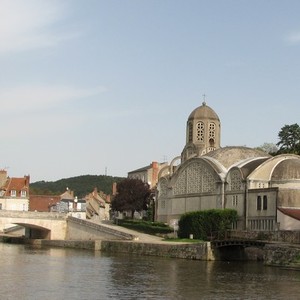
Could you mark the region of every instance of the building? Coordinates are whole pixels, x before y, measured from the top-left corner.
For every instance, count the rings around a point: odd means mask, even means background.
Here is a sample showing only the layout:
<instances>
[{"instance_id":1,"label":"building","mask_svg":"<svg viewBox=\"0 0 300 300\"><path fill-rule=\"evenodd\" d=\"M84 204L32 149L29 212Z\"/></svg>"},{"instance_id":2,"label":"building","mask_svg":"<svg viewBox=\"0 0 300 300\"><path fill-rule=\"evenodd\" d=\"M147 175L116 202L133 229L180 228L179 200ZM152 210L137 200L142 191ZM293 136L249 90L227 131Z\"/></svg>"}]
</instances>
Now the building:
<instances>
[{"instance_id":1,"label":"building","mask_svg":"<svg viewBox=\"0 0 300 300\"><path fill-rule=\"evenodd\" d=\"M7 170L0 170L0 210L28 211L29 207L29 192L30 176L25 176L22 178L17 178L13 177L11 178L7 176Z\"/></svg>"},{"instance_id":2,"label":"building","mask_svg":"<svg viewBox=\"0 0 300 300\"><path fill-rule=\"evenodd\" d=\"M86 218L89 219L93 219L99 221L105 220L109 220L110 218L110 195L107 195L102 192L98 192L97 188L94 188L93 192L92 192L85 197L86 205Z\"/></svg>"},{"instance_id":3,"label":"building","mask_svg":"<svg viewBox=\"0 0 300 300\"><path fill-rule=\"evenodd\" d=\"M47 212L51 211L54 206L55 206L60 202L61 198L59 195L34 195L30 194L29 205L29 211Z\"/></svg>"},{"instance_id":4,"label":"building","mask_svg":"<svg viewBox=\"0 0 300 300\"><path fill-rule=\"evenodd\" d=\"M286 214L284 208L295 209L300 208L300 156L285 154L273 157L262 151L245 147L221 147L221 122L215 111L204 103L195 109L188 118L186 126L186 143L180 156L175 158L168 167L162 168L158 176L156 203L156 220L172 224L184 213L199 210L232 208L237 210L239 219L234 228L246 230L266 230L285 229L285 223L280 222L277 216L279 208L281 214Z\"/></svg>"},{"instance_id":5,"label":"building","mask_svg":"<svg viewBox=\"0 0 300 300\"><path fill-rule=\"evenodd\" d=\"M158 175L161 169L167 166L167 162L161 163L156 162L152 162L151 164L141 168L128 172L128 178L139 179L146 183L148 183L150 188L152 188L156 186L158 181Z\"/></svg>"}]
</instances>

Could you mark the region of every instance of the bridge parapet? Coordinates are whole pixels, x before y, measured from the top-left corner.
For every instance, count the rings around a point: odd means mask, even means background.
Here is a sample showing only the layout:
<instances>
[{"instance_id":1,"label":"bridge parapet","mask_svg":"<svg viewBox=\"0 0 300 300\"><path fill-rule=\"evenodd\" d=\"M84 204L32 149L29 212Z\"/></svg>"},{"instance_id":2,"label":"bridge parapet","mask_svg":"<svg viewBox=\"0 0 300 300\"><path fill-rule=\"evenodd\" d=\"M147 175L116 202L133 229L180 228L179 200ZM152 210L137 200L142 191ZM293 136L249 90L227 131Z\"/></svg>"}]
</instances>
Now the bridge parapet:
<instances>
[{"instance_id":1,"label":"bridge parapet","mask_svg":"<svg viewBox=\"0 0 300 300\"><path fill-rule=\"evenodd\" d=\"M96 239L114 239L133 240L137 238L137 237L131 234L127 233L107 227L107 226L91 222L91 221L80 219L70 216L67 219L68 226L67 235L67 239L91 239L89 238ZM76 225L76 227L73 226Z\"/></svg>"},{"instance_id":2,"label":"bridge parapet","mask_svg":"<svg viewBox=\"0 0 300 300\"><path fill-rule=\"evenodd\" d=\"M265 242L253 240L233 240L229 239L231 240L216 240L211 242L211 246L214 248L228 247L235 246L250 247L263 247L265 246Z\"/></svg>"},{"instance_id":3,"label":"bridge parapet","mask_svg":"<svg viewBox=\"0 0 300 300\"><path fill-rule=\"evenodd\" d=\"M42 212L24 211L20 211L4 210L0 210L0 218L13 218L40 219L47 219L64 220L67 218L67 214L65 213L51 212Z\"/></svg>"}]
</instances>

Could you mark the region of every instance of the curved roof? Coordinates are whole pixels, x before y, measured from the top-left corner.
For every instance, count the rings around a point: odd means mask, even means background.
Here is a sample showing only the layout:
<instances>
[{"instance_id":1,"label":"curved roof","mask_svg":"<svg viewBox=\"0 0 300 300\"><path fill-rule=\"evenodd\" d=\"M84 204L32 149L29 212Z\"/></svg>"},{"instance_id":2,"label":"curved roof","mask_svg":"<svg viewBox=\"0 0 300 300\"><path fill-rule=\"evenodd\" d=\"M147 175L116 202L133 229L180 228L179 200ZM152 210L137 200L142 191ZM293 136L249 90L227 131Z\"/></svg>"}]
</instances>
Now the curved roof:
<instances>
[{"instance_id":1,"label":"curved roof","mask_svg":"<svg viewBox=\"0 0 300 300\"><path fill-rule=\"evenodd\" d=\"M294 159L288 159L280 162L275 168L272 175L272 180L285 180L296 179L300 179L300 160Z\"/></svg>"},{"instance_id":2,"label":"curved roof","mask_svg":"<svg viewBox=\"0 0 300 300\"><path fill-rule=\"evenodd\" d=\"M299 176L299 164L300 156L292 154L280 154L282 155L277 155L265 161L248 176L248 180L263 180L267 181L271 180L277 181L275 180L293 179L291 178L297 179L297 176Z\"/></svg>"},{"instance_id":3,"label":"curved roof","mask_svg":"<svg viewBox=\"0 0 300 300\"><path fill-rule=\"evenodd\" d=\"M202 105L193 110L189 116L188 120L193 119L211 119L220 121L218 116L215 112L211 107L207 106L205 102L203 102Z\"/></svg>"},{"instance_id":4,"label":"curved roof","mask_svg":"<svg viewBox=\"0 0 300 300\"><path fill-rule=\"evenodd\" d=\"M237 164L240 162L250 158L267 157L271 157L270 155L263 151L251 148L238 146L231 146L233 147L228 147L220 148L214 151L209 152L203 156L208 156L213 158L220 162L224 167L228 169L232 166Z\"/></svg>"}]
</instances>

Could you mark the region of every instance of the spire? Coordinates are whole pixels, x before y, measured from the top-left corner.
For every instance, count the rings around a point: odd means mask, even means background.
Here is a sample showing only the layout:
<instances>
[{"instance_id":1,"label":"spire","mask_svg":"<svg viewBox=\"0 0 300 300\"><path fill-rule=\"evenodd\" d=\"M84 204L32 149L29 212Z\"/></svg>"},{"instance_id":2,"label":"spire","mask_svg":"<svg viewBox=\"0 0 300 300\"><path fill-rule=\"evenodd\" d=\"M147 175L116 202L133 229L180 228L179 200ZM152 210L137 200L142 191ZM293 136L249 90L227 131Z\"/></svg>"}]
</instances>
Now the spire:
<instances>
[{"instance_id":1,"label":"spire","mask_svg":"<svg viewBox=\"0 0 300 300\"><path fill-rule=\"evenodd\" d=\"M203 96L203 100L202 105L205 106L206 106L206 100L205 102L206 96L206 94L201 95Z\"/></svg>"}]
</instances>

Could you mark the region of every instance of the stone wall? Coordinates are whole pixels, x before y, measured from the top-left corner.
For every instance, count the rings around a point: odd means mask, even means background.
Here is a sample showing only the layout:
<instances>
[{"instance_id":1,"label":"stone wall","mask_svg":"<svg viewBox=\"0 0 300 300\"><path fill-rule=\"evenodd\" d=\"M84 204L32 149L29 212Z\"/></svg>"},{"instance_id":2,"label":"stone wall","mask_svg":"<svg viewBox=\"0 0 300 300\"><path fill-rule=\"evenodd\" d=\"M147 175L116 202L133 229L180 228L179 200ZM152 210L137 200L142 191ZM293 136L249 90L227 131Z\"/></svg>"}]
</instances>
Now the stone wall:
<instances>
[{"instance_id":1,"label":"stone wall","mask_svg":"<svg viewBox=\"0 0 300 300\"><path fill-rule=\"evenodd\" d=\"M176 258L190 259L199 260L207 260L207 243L195 244L166 243L158 244L136 242L116 241L101 241L101 251L112 253L113 252L127 253L141 255L145 255L165 257Z\"/></svg>"},{"instance_id":2,"label":"stone wall","mask_svg":"<svg viewBox=\"0 0 300 300\"><path fill-rule=\"evenodd\" d=\"M160 244L145 243L132 241L109 240L70 240L66 241L62 240L25 240L23 239L18 241L21 242L39 247L45 246L52 247L58 247L80 249L84 249L107 252L108 253L125 253L139 255L143 255L164 257L188 259L199 260L210 260L207 254L207 243L195 244L166 243Z\"/></svg>"},{"instance_id":3,"label":"stone wall","mask_svg":"<svg viewBox=\"0 0 300 300\"><path fill-rule=\"evenodd\" d=\"M124 233L120 231L98 224L85 220L72 217L68 217L67 221L67 225L66 240L104 240L119 239L132 240L136 238L136 237L130 234Z\"/></svg>"},{"instance_id":4,"label":"stone wall","mask_svg":"<svg viewBox=\"0 0 300 300\"><path fill-rule=\"evenodd\" d=\"M299 268L300 266L299 264L300 260L300 246L296 246L277 244L267 244L264 248L264 257L263 259L266 265L280 266L289 267L294 267Z\"/></svg>"}]
</instances>

